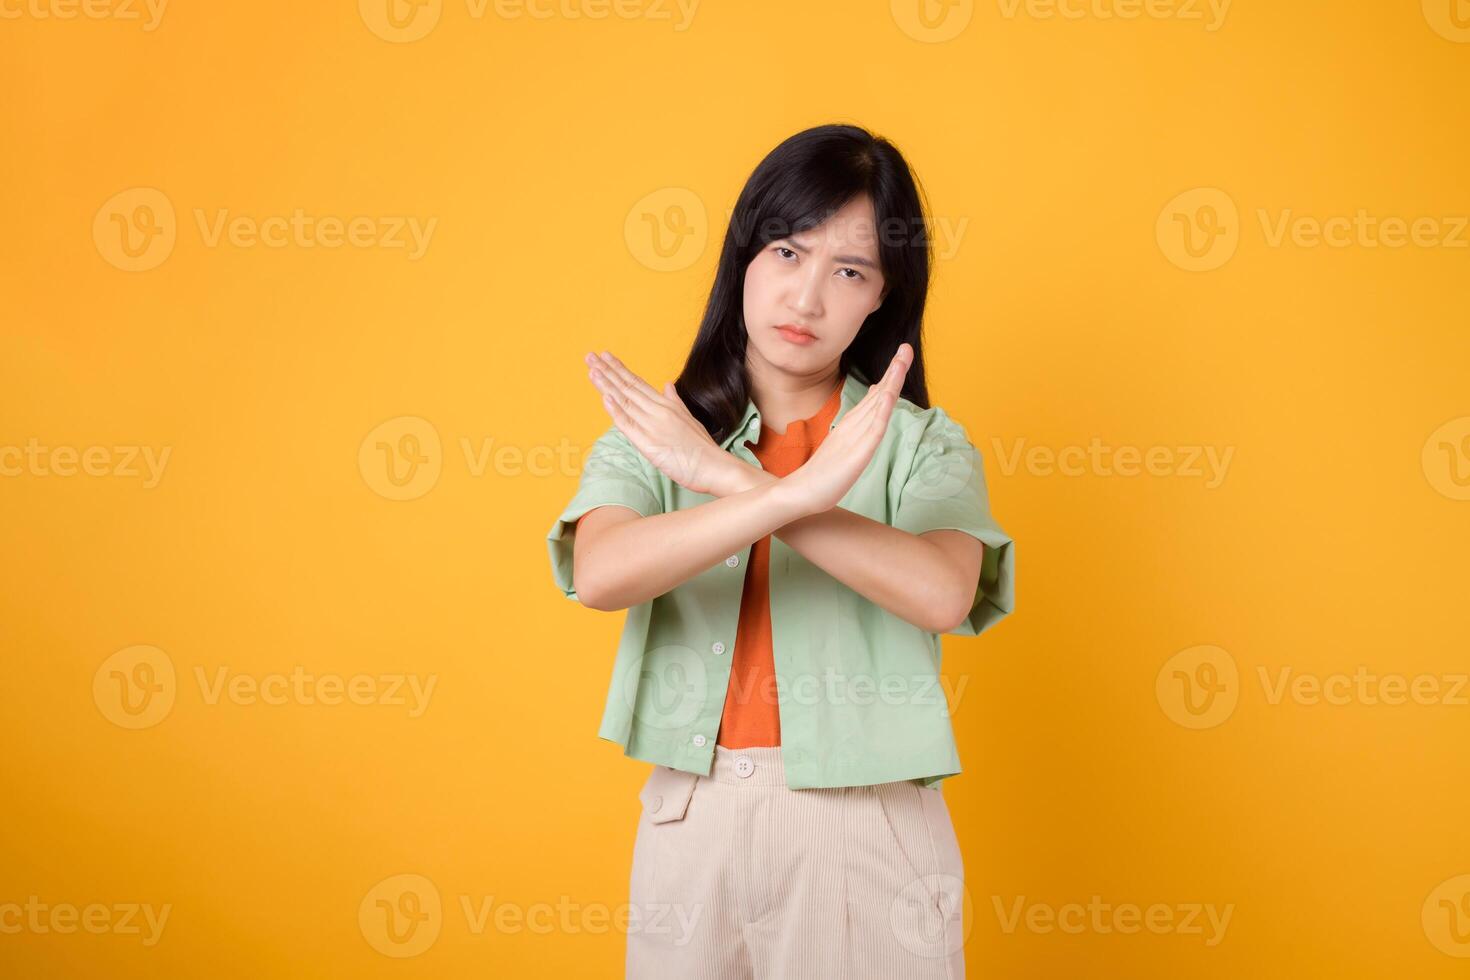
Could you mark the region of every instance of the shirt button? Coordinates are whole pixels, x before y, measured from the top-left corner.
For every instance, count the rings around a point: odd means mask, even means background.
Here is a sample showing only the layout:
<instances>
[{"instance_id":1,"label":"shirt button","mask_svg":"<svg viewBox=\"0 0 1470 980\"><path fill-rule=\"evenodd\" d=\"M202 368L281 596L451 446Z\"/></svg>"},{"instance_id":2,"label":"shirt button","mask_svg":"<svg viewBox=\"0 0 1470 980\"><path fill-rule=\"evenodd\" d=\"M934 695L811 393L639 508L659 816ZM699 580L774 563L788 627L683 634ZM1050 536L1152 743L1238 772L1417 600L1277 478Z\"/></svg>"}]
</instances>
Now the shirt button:
<instances>
[{"instance_id":1,"label":"shirt button","mask_svg":"<svg viewBox=\"0 0 1470 980\"><path fill-rule=\"evenodd\" d=\"M739 563L739 557L736 555L732 555L725 560L725 564L729 567L736 567Z\"/></svg>"},{"instance_id":2,"label":"shirt button","mask_svg":"<svg viewBox=\"0 0 1470 980\"><path fill-rule=\"evenodd\" d=\"M653 812L657 812L661 808L662 802L662 797L660 794L659 796L655 796L652 802L651 809Z\"/></svg>"},{"instance_id":3,"label":"shirt button","mask_svg":"<svg viewBox=\"0 0 1470 980\"><path fill-rule=\"evenodd\" d=\"M936 455L941 455L945 453L946 449L945 445L942 444L937 447L935 451Z\"/></svg>"},{"instance_id":4,"label":"shirt button","mask_svg":"<svg viewBox=\"0 0 1470 980\"><path fill-rule=\"evenodd\" d=\"M705 745L707 740L705 735L698 733L692 737L693 744L697 747L701 747Z\"/></svg>"},{"instance_id":5,"label":"shirt button","mask_svg":"<svg viewBox=\"0 0 1470 980\"><path fill-rule=\"evenodd\" d=\"M735 761L735 770L738 775L743 778L749 777L753 772L755 767L753 762L749 757L741 755L737 757Z\"/></svg>"},{"instance_id":6,"label":"shirt button","mask_svg":"<svg viewBox=\"0 0 1470 980\"><path fill-rule=\"evenodd\" d=\"M720 655L724 653L727 647L721 641L717 641L712 644L711 650L716 655Z\"/></svg>"}]
</instances>

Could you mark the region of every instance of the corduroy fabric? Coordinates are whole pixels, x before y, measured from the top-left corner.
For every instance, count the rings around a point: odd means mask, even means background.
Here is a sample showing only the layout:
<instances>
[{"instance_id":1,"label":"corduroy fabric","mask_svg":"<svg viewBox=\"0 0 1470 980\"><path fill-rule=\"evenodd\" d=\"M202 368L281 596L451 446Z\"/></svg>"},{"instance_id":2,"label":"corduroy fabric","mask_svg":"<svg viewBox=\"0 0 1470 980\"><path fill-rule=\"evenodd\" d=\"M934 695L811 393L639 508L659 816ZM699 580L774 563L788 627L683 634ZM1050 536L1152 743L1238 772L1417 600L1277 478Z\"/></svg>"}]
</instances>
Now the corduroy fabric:
<instances>
[{"instance_id":1,"label":"corduroy fabric","mask_svg":"<svg viewBox=\"0 0 1470 980\"><path fill-rule=\"evenodd\" d=\"M794 789L787 787L779 747L717 748L709 776L655 765L638 796L641 806L633 855L626 965L627 980L910 980L963 980L963 867L957 839L941 790L910 780L861 786Z\"/></svg>"}]
</instances>

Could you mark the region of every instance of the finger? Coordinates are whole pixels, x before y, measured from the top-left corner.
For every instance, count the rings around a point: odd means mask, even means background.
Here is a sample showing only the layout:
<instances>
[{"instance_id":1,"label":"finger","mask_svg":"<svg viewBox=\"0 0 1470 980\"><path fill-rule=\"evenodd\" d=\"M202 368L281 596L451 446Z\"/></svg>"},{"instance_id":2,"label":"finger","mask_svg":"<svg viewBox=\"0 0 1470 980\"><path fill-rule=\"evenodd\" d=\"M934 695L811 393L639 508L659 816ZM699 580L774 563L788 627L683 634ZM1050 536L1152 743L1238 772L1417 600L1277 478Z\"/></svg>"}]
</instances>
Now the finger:
<instances>
[{"instance_id":1,"label":"finger","mask_svg":"<svg viewBox=\"0 0 1470 980\"><path fill-rule=\"evenodd\" d=\"M912 347L906 342L901 344L882 375L875 383L869 385L864 397L854 409L871 406L878 393L885 391L891 392L895 397L901 394L904 379L912 359Z\"/></svg>"},{"instance_id":2,"label":"finger","mask_svg":"<svg viewBox=\"0 0 1470 980\"><path fill-rule=\"evenodd\" d=\"M903 383L908 369L912 362L913 348L905 341L898 348L890 362L886 371L879 383L880 387L898 394L902 389Z\"/></svg>"},{"instance_id":3,"label":"finger","mask_svg":"<svg viewBox=\"0 0 1470 980\"><path fill-rule=\"evenodd\" d=\"M640 430L638 422L627 411L615 395L603 394L602 399L603 405L611 417L615 426L636 445L637 441L634 437Z\"/></svg>"},{"instance_id":4,"label":"finger","mask_svg":"<svg viewBox=\"0 0 1470 980\"><path fill-rule=\"evenodd\" d=\"M604 351L601 357L601 367L612 376L630 398L641 399L642 403L650 405L657 403L661 397L657 391L610 352Z\"/></svg>"},{"instance_id":5,"label":"finger","mask_svg":"<svg viewBox=\"0 0 1470 980\"><path fill-rule=\"evenodd\" d=\"M649 404L609 369L609 365L599 360L595 365L589 367L589 376L605 397L610 397L629 417L646 418L653 406Z\"/></svg>"}]
</instances>

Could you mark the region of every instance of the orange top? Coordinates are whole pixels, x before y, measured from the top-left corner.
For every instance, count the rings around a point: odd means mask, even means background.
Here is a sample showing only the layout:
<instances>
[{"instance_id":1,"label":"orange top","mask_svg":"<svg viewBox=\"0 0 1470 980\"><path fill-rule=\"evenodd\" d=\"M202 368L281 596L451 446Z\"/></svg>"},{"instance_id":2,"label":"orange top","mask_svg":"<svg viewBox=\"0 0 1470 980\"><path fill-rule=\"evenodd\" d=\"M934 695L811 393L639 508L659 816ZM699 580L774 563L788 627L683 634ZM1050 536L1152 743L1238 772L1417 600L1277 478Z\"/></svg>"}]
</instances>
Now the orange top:
<instances>
[{"instance_id":1,"label":"orange top","mask_svg":"<svg viewBox=\"0 0 1470 980\"><path fill-rule=\"evenodd\" d=\"M733 654L730 679L716 744L730 748L780 745L780 716L774 665L769 584L769 556L771 539L769 535L753 544L747 566ZM791 421L784 433L777 433L763 424L757 443L747 441L765 471L784 478L807 461L828 432L842 400L840 383L817 413L807 419Z\"/></svg>"}]
</instances>

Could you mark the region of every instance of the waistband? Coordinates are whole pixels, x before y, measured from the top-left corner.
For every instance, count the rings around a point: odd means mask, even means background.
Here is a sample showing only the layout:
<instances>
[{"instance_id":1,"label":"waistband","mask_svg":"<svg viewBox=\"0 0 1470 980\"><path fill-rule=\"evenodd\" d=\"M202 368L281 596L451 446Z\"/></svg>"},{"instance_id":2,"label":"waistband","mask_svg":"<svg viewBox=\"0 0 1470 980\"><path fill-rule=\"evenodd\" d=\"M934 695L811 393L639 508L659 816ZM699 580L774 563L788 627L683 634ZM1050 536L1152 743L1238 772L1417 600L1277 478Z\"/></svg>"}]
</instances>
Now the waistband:
<instances>
[{"instance_id":1,"label":"waistband","mask_svg":"<svg viewBox=\"0 0 1470 980\"><path fill-rule=\"evenodd\" d=\"M731 748L716 744L710 774L706 778L728 783L765 786L786 786L781 746Z\"/></svg>"}]
</instances>

